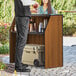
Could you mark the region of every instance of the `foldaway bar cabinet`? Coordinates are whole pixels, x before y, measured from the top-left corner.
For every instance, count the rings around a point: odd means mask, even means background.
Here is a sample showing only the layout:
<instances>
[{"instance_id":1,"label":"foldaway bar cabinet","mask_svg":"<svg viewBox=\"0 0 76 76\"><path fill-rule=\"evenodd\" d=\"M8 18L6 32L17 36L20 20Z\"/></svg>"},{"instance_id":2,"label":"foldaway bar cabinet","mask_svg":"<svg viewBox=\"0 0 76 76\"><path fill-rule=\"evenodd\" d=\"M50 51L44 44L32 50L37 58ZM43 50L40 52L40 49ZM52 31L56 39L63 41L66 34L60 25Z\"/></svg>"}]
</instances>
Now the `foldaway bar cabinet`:
<instances>
[{"instance_id":1,"label":"foldaway bar cabinet","mask_svg":"<svg viewBox=\"0 0 76 76\"><path fill-rule=\"evenodd\" d=\"M62 67L63 65L63 34L62 30L63 22L63 15L57 15L59 14L55 15L44 15L38 14L34 14L32 15L31 16L32 20L34 20L36 22L37 26L38 27L39 27L39 23L42 22L43 22L44 19L47 19L48 23L47 21L47 25L44 32L30 32L28 33L27 44L34 44L45 45L45 68L49 68ZM10 46L9 44L10 52L10 63L14 63L15 59L15 53L16 39L16 31L14 31L14 26L12 25L15 25L14 20L10 28L9 33L9 42Z\"/></svg>"}]
</instances>

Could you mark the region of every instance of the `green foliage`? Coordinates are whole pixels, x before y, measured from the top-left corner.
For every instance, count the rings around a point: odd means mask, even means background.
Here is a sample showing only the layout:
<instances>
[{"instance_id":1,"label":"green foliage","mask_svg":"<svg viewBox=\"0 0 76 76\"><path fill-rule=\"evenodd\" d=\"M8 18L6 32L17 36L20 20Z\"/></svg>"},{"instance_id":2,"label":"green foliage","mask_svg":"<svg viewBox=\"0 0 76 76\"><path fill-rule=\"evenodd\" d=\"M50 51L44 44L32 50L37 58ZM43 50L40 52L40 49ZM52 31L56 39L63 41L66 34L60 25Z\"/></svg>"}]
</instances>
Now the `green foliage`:
<instances>
[{"instance_id":1,"label":"green foliage","mask_svg":"<svg viewBox=\"0 0 76 76\"><path fill-rule=\"evenodd\" d=\"M63 14L63 35L71 35L76 32L76 27L75 29L76 25L76 13L64 12L58 12L59 14ZM76 0L51 0L52 6L57 10L61 10L74 11L76 10ZM74 27L73 28L73 26L74 26Z\"/></svg>"},{"instance_id":2,"label":"green foliage","mask_svg":"<svg viewBox=\"0 0 76 76\"><path fill-rule=\"evenodd\" d=\"M40 4L41 4L41 0L35 0Z\"/></svg>"},{"instance_id":3,"label":"green foliage","mask_svg":"<svg viewBox=\"0 0 76 76\"><path fill-rule=\"evenodd\" d=\"M7 43L1 46L0 47L0 54L8 54L9 52L9 44Z\"/></svg>"},{"instance_id":4,"label":"green foliage","mask_svg":"<svg viewBox=\"0 0 76 76\"><path fill-rule=\"evenodd\" d=\"M14 15L14 9L13 0L0 0L0 21L12 23L11 22Z\"/></svg>"},{"instance_id":5,"label":"green foliage","mask_svg":"<svg viewBox=\"0 0 76 76\"><path fill-rule=\"evenodd\" d=\"M70 35L70 32L72 34L76 32L76 14L74 13L63 13L63 17L64 15L63 20L63 35ZM65 33L64 34L64 32L65 32Z\"/></svg>"},{"instance_id":6,"label":"green foliage","mask_svg":"<svg viewBox=\"0 0 76 76\"><path fill-rule=\"evenodd\" d=\"M0 21L4 22L8 23L6 22L12 23L12 22L14 15L14 0L0 0ZM74 10L72 11L76 10L76 0L51 0L51 5L57 10L70 10L68 11ZM72 26L72 25L76 26L76 13L68 13L70 12L66 13L62 12L58 12L59 14L63 14L64 18L63 16L63 27L64 28L66 27L67 28ZM64 33L65 32L67 31L64 29L63 30L63 31L64 36L66 33ZM35 0L40 3L41 3L41 0ZM5 38L3 35L3 40ZM68 33L69 35L69 32L67 29ZM1 27L0 29L1 31ZM6 34L5 36L7 36ZM70 27L70 29L71 29L71 28Z\"/></svg>"},{"instance_id":7,"label":"green foliage","mask_svg":"<svg viewBox=\"0 0 76 76\"><path fill-rule=\"evenodd\" d=\"M76 9L76 0L51 0L52 5L56 8L54 9L61 10L72 10Z\"/></svg>"},{"instance_id":8,"label":"green foliage","mask_svg":"<svg viewBox=\"0 0 76 76\"><path fill-rule=\"evenodd\" d=\"M72 34L76 32L76 25L72 24L74 25L68 26L64 26L63 29L63 35L67 35L65 36L69 35L72 36Z\"/></svg>"},{"instance_id":9,"label":"green foliage","mask_svg":"<svg viewBox=\"0 0 76 76\"><path fill-rule=\"evenodd\" d=\"M1 62L0 63L0 70L5 70L3 69L7 68L5 64Z\"/></svg>"},{"instance_id":10,"label":"green foliage","mask_svg":"<svg viewBox=\"0 0 76 76\"><path fill-rule=\"evenodd\" d=\"M8 24L3 24L5 25L1 25L0 28L0 41L3 45L4 44L7 42L8 42L9 36L9 29L10 27L6 25Z\"/></svg>"}]
</instances>

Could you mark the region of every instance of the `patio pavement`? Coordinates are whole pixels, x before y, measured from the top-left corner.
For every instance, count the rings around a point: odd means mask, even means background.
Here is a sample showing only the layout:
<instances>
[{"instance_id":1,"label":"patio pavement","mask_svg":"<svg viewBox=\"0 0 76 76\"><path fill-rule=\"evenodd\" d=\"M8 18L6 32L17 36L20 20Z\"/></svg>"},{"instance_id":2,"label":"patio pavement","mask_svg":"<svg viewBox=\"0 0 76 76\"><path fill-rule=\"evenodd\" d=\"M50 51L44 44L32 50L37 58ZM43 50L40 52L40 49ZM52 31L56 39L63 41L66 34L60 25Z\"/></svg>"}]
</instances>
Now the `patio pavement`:
<instances>
[{"instance_id":1,"label":"patio pavement","mask_svg":"<svg viewBox=\"0 0 76 76\"><path fill-rule=\"evenodd\" d=\"M19 73L18 71L17 75L15 71L15 74L10 72L6 70L7 71L0 71L1 76L4 76L4 74L9 74L5 76L76 76L76 37L63 37L63 67L60 67L48 69L44 69L44 67L36 67L38 68L30 66L28 67L32 70L31 71L30 73ZM14 62L13 64L9 64L9 60L9 56L4 56L6 57L0 58L0 60L4 63L8 63L9 65L7 66L9 66L9 70L14 71ZM10 66L12 66L13 69L12 70Z\"/></svg>"}]
</instances>

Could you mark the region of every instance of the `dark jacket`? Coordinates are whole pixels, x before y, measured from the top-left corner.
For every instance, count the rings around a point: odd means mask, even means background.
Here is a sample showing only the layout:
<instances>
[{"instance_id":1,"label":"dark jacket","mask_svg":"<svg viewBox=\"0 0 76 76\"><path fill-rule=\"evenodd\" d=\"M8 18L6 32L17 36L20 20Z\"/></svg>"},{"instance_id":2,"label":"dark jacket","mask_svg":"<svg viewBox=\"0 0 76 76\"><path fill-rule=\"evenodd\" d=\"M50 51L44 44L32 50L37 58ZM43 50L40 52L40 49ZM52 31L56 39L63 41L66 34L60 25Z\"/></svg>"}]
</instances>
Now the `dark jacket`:
<instances>
[{"instance_id":1,"label":"dark jacket","mask_svg":"<svg viewBox=\"0 0 76 76\"><path fill-rule=\"evenodd\" d=\"M23 6L23 5L21 1L22 0L14 0L15 11L15 15L16 17L23 16L30 16L31 14L30 10L30 6Z\"/></svg>"}]
</instances>

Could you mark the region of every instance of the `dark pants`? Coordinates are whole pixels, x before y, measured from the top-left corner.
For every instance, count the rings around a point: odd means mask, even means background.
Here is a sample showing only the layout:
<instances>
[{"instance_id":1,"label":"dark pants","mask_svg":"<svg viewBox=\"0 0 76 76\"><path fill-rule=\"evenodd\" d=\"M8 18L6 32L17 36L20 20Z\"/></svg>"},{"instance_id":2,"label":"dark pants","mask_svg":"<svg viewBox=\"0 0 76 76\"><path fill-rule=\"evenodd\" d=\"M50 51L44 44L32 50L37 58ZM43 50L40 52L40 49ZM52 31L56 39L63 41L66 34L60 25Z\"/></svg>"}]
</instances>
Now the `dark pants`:
<instances>
[{"instance_id":1,"label":"dark pants","mask_svg":"<svg viewBox=\"0 0 76 76\"><path fill-rule=\"evenodd\" d=\"M15 59L15 66L18 66L20 69L22 67L21 62L22 64L22 59L23 49L26 44L28 32L29 22L29 17L15 17L16 25L17 32L16 37L16 46L15 50L16 48Z\"/></svg>"}]
</instances>

